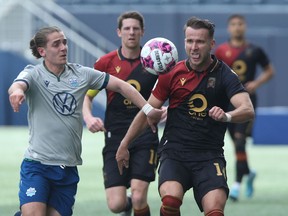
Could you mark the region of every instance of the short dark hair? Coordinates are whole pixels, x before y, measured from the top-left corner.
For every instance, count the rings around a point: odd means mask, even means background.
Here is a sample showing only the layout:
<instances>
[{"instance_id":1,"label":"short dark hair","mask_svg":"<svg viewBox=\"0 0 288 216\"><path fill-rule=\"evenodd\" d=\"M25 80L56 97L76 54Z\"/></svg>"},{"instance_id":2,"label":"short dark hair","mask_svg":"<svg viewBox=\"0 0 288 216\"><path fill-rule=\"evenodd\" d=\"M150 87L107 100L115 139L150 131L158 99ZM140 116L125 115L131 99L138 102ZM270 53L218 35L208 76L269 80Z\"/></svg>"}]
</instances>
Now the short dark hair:
<instances>
[{"instance_id":1,"label":"short dark hair","mask_svg":"<svg viewBox=\"0 0 288 216\"><path fill-rule=\"evenodd\" d=\"M39 47L46 47L47 43L47 36L52 33L55 32L61 32L63 31L59 28L55 26L51 26L53 27L45 27L38 30L38 31L31 40L30 43L30 48L32 52L32 55L36 57L38 59L42 57L39 53L37 49Z\"/></svg>"},{"instance_id":2,"label":"short dark hair","mask_svg":"<svg viewBox=\"0 0 288 216\"><path fill-rule=\"evenodd\" d=\"M130 18L138 20L140 24L142 31L144 28L144 18L142 14L140 12L136 11L127 11L129 12L125 12L121 14L118 18L118 28L121 29L123 25L123 20L126 19Z\"/></svg>"},{"instance_id":3,"label":"short dark hair","mask_svg":"<svg viewBox=\"0 0 288 216\"><path fill-rule=\"evenodd\" d=\"M214 38L215 24L210 21L207 19L201 19L196 17L192 17L188 19L188 20L184 26L184 34L188 26L194 29L201 29L203 28L208 30L210 38Z\"/></svg>"},{"instance_id":4,"label":"short dark hair","mask_svg":"<svg viewBox=\"0 0 288 216\"><path fill-rule=\"evenodd\" d=\"M244 16L240 14L233 14L230 16L229 17L227 21L229 23L232 19L237 18L245 22L246 22L246 20Z\"/></svg>"}]
</instances>

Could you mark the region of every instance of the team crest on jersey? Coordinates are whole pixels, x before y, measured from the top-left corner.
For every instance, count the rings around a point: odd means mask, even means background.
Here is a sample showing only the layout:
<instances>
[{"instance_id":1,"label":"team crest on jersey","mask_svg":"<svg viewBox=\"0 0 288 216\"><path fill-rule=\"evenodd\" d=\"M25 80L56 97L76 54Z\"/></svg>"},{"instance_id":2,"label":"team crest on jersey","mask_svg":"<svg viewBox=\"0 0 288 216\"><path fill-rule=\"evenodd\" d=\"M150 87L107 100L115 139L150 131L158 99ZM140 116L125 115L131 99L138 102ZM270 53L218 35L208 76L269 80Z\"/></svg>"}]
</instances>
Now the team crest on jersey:
<instances>
[{"instance_id":1,"label":"team crest on jersey","mask_svg":"<svg viewBox=\"0 0 288 216\"><path fill-rule=\"evenodd\" d=\"M75 78L70 78L69 81L70 86L73 88L75 88L79 86L79 83L77 79Z\"/></svg>"},{"instance_id":2,"label":"team crest on jersey","mask_svg":"<svg viewBox=\"0 0 288 216\"><path fill-rule=\"evenodd\" d=\"M207 84L207 88L215 88L216 78L214 77L209 77Z\"/></svg>"},{"instance_id":3,"label":"team crest on jersey","mask_svg":"<svg viewBox=\"0 0 288 216\"><path fill-rule=\"evenodd\" d=\"M120 66L116 66L115 69L117 73L119 73L121 69L121 67Z\"/></svg>"},{"instance_id":4,"label":"team crest on jersey","mask_svg":"<svg viewBox=\"0 0 288 216\"><path fill-rule=\"evenodd\" d=\"M27 189L26 194L28 197L31 197L35 195L37 191L35 190L37 189L31 187Z\"/></svg>"},{"instance_id":5,"label":"team crest on jersey","mask_svg":"<svg viewBox=\"0 0 288 216\"><path fill-rule=\"evenodd\" d=\"M186 78L180 78L181 85L184 86L185 82L186 82Z\"/></svg>"}]
</instances>

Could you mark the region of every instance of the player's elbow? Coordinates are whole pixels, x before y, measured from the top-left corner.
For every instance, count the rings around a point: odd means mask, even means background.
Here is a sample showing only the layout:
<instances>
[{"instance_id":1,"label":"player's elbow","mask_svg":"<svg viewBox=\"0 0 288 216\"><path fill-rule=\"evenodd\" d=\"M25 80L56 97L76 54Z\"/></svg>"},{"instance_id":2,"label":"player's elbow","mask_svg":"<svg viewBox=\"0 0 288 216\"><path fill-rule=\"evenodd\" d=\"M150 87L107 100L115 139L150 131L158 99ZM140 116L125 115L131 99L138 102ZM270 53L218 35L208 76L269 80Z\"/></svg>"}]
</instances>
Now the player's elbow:
<instances>
[{"instance_id":1,"label":"player's elbow","mask_svg":"<svg viewBox=\"0 0 288 216\"><path fill-rule=\"evenodd\" d=\"M255 111L253 107L249 107L248 109L247 107L246 114L247 121L253 120L255 117Z\"/></svg>"}]
</instances>

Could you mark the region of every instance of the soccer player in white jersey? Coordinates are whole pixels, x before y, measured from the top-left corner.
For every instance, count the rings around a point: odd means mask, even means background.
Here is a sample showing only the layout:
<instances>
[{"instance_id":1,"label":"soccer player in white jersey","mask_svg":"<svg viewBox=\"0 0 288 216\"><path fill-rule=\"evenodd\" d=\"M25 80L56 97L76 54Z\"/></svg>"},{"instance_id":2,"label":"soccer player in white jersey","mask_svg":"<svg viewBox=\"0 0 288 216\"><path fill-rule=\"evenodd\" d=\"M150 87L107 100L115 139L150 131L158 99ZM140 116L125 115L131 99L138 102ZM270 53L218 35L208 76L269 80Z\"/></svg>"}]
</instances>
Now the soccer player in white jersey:
<instances>
[{"instance_id":1,"label":"soccer player in white jersey","mask_svg":"<svg viewBox=\"0 0 288 216\"><path fill-rule=\"evenodd\" d=\"M24 159L21 165L19 193L20 207L22 215L28 215L67 216L73 214L73 207L77 190L77 185L79 181L77 166L82 164L81 153L81 141L83 125L82 112L82 106L85 95L88 89L101 89L106 88L120 93L131 101L145 112L150 123L152 130L156 130L155 125L161 117L162 111L151 107L139 93L138 91L129 84L109 74L76 64L67 62L67 50L68 52L67 40L62 30L57 27L46 27L39 30L30 41L30 47L33 55L37 58L43 58L42 63L35 65L27 65L14 81L8 90L10 102L14 111L18 112L23 101L26 100L28 105L29 145L24 155Z\"/></svg>"}]
</instances>

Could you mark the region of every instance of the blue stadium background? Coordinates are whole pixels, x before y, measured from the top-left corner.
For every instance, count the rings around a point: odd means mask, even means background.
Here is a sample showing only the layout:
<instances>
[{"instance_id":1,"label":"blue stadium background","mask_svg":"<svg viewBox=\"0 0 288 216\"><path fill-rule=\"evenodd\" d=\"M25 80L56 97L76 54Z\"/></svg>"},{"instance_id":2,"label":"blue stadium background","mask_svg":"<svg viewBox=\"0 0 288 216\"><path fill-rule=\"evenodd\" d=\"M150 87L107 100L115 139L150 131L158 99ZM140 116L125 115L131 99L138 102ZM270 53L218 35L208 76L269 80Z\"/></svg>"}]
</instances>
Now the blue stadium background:
<instances>
[{"instance_id":1,"label":"blue stadium background","mask_svg":"<svg viewBox=\"0 0 288 216\"><path fill-rule=\"evenodd\" d=\"M217 44L224 42L228 38L226 29L227 17L233 13L239 13L245 15L248 23L248 29L247 36L248 40L262 47L268 54L273 64L276 71L275 77L267 84L258 90L259 100L259 106L258 119L262 115L271 117L279 117L280 121L286 121L288 113L287 109L288 105L287 93L288 93L286 61L287 61L288 40L288 0L157 0L68 0L58 0L57 3L70 12L81 21L115 44L119 44L119 39L116 34L117 23L116 20L120 13L127 10L137 10L144 14L145 20L145 35L141 44L150 39L158 36L165 37L174 42L178 49L180 59L185 58L184 45L183 25L189 17L196 16L209 19L216 24L216 29L215 36ZM27 125L26 114L27 108L24 104L20 113L13 113L8 100L7 89L15 77L24 66L29 62L19 54L7 51L0 51L1 75L0 84L0 96L1 100L0 113L0 125ZM98 115L103 116L103 108L93 111ZM95 60L93 60L86 66L92 66Z\"/></svg>"}]
</instances>

